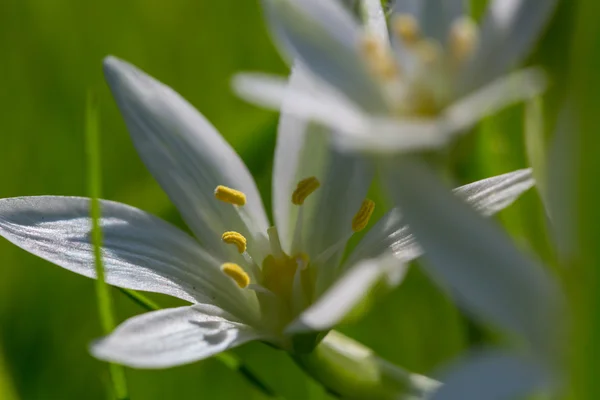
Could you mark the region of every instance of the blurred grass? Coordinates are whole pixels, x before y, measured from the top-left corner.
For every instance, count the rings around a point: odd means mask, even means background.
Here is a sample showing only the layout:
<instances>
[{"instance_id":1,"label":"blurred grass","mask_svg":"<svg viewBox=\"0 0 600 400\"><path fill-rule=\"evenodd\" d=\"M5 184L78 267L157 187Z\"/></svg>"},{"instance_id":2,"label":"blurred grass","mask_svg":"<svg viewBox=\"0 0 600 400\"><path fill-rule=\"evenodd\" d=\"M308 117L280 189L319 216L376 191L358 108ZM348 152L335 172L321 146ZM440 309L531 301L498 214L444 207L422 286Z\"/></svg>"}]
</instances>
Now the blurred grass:
<instances>
[{"instance_id":1,"label":"blurred grass","mask_svg":"<svg viewBox=\"0 0 600 400\"><path fill-rule=\"evenodd\" d=\"M229 78L238 70L260 70L285 73L285 67L270 42L262 21L258 1L152 0L85 2L74 0L3 0L0 4L0 62L3 145L0 151L0 197L47 194L86 195L84 131L85 92L91 85L97 94L102 117L101 153L104 197L144 209L183 227L180 217L135 153L122 120L102 80L101 58L112 53L133 63L176 89L208 117L240 154L256 177L266 205L270 204L270 175L277 116L239 102L229 91ZM0 399L106 399L107 369L87 353L88 342L102 333L96 314L93 282L49 264L1 240L0 247L0 350ZM415 266L400 289L389 294L361 323L346 327L344 331L372 347L385 358L418 372L429 372L461 351L470 341L489 340L474 329L435 285ZM213 359L163 371L126 370L132 399L265 398L241 377ZM521 107L515 107L485 121L455 149L456 161L450 169L457 185L526 166ZM260 377L288 400L329 398L322 388L305 377L284 354L258 342L234 350ZM545 219L537 194L533 191L498 217L523 247L531 250L550 263L555 259L545 233ZM555 20L533 59L550 66L555 82L564 82L565 61L557 60L556 43L566 42L567 16L562 12ZM112 291L119 321L145 311L121 293ZM182 304L174 299L152 295L167 307ZM591 220L586 225L590 244L598 238ZM593 152L589 151L590 169L586 179L593 179ZM475 13L480 13L486 1L476 0ZM559 90L547 101L558 105ZM585 204L587 211L593 207L595 196ZM590 100L589 113L599 103ZM598 143L590 129L588 140Z\"/></svg>"}]
</instances>

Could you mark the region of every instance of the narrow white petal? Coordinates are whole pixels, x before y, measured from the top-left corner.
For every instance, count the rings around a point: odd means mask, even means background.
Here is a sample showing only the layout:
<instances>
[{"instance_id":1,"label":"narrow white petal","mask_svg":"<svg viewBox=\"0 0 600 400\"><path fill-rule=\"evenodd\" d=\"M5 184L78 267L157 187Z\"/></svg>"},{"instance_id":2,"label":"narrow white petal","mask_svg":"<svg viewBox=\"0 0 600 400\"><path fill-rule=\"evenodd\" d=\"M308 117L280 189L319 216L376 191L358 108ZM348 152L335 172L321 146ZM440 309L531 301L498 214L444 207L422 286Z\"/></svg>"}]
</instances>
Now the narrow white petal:
<instances>
[{"instance_id":1,"label":"narrow white petal","mask_svg":"<svg viewBox=\"0 0 600 400\"><path fill-rule=\"evenodd\" d=\"M373 258L389 249L401 260L406 263L422 255L422 250L402 218L400 210L392 209L375 224L357 245L345 264L350 265L364 259ZM471 183L454 189L454 193L465 201L482 215L490 216L509 206L522 194L535 184L532 174L531 169L522 169Z\"/></svg>"},{"instance_id":2,"label":"narrow white petal","mask_svg":"<svg viewBox=\"0 0 600 400\"><path fill-rule=\"evenodd\" d=\"M369 72L360 50L362 30L358 23L348 11L336 0L265 0L268 21L276 38L290 58L294 60L298 59L316 75L345 94L357 104L369 111L383 110L387 107L377 84Z\"/></svg>"},{"instance_id":3,"label":"narrow white petal","mask_svg":"<svg viewBox=\"0 0 600 400\"><path fill-rule=\"evenodd\" d=\"M485 117L491 115L512 104L536 97L546 89L546 81L545 76L541 70L534 68L527 68L499 78L460 99L446 109L443 115L447 122L449 133L460 133Z\"/></svg>"},{"instance_id":4,"label":"narrow white petal","mask_svg":"<svg viewBox=\"0 0 600 400\"><path fill-rule=\"evenodd\" d=\"M368 119L360 110L350 103L339 94L327 87L327 83L319 82L313 82L307 91L306 87L296 85L290 86L286 80L276 76L256 73L243 73L235 76L232 82L233 88L238 96L249 102L278 111L285 107L285 113L305 120L320 123L332 129L336 129L356 134L366 134Z\"/></svg>"},{"instance_id":5,"label":"narrow white petal","mask_svg":"<svg viewBox=\"0 0 600 400\"><path fill-rule=\"evenodd\" d=\"M239 231L251 240L255 236L265 232L268 224L259 193L252 177L241 159L210 123L176 92L133 66L114 57L107 57L104 62L105 76L125 120L134 143L143 161L177 207L196 236L208 247L220 253L233 251L232 247L221 244L221 234L227 230ZM244 207L252 216L254 224L251 233L233 207L214 198L214 190L220 184L246 193L247 202ZM254 248L249 245L249 252Z\"/></svg>"},{"instance_id":6,"label":"narrow white petal","mask_svg":"<svg viewBox=\"0 0 600 400\"><path fill-rule=\"evenodd\" d=\"M281 240L285 250L290 250L299 208L291 203L292 193L300 180L313 176L319 179L321 186L306 202L303 206L304 249L313 259L351 233L351 221L365 197L372 179L372 169L367 161L353 155L341 154L329 144L329 130L310 123L287 112L289 104L295 101L295 88L301 88L307 93L318 90L314 81L301 66L297 66L292 74L288 95L282 109L274 165L273 193L274 213ZM345 247L341 246L327 261L326 266L335 269ZM321 282L324 287L328 286L328 282ZM319 268L318 272L323 272L324 268Z\"/></svg>"},{"instance_id":7,"label":"narrow white petal","mask_svg":"<svg viewBox=\"0 0 600 400\"><path fill-rule=\"evenodd\" d=\"M342 320L364 298L377 282L391 272L397 276L398 269L404 273L407 268L392 257L382 257L378 259L364 260L351 268L341 277L310 307L286 328L287 333L298 333L312 331L323 331L331 328Z\"/></svg>"},{"instance_id":8,"label":"narrow white petal","mask_svg":"<svg viewBox=\"0 0 600 400\"><path fill-rule=\"evenodd\" d=\"M189 363L206 358L249 341L263 338L252 328L235 320L217 307L202 305L191 306L155 311L131 318L118 327L108 336L93 343L91 347L92 354L99 359L137 368L165 368Z\"/></svg>"},{"instance_id":9,"label":"narrow white petal","mask_svg":"<svg viewBox=\"0 0 600 400\"><path fill-rule=\"evenodd\" d=\"M461 76L461 92L465 93L480 86L501 75L525 57L550 17L558 0L491 0L482 28L480 46Z\"/></svg>"},{"instance_id":10,"label":"narrow white petal","mask_svg":"<svg viewBox=\"0 0 600 400\"><path fill-rule=\"evenodd\" d=\"M527 168L481 180L473 183L462 186L454 190L455 193L484 216L490 216L509 206L523 193L531 188L535 185L535 181L532 175L532 170Z\"/></svg>"},{"instance_id":11,"label":"narrow white petal","mask_svg":"<svg viewBox=\"0 0 600 400\"><path fill-rule=\"evenodd\" d=\"M465 308L478 316L522 337L536 350L543 354L551 350L560 334L562 307L562 296L553 278L538 262L520 253L511 241L493 224L478 216L475 211L444 188L423 163L407 158L399 161L385 170L387 187L397 204L402 210L404 218L425 253L425 266L434 277L448 285Z\"/></svg>"},{"instance_id":12,"label":"narrow white petal","mask_svg":"<svg viewBox=\"0 0 600 400\"><path fill-rule=\"evenodd\" d=\"M162 293L193 302L206 302L218 304L237 314L252 317L256 306L256 300L241 290L219 271L219 262L200 247L198 243L184 232L162 220L138 209L116 202L102 201L100 224L103 236L102 253L107 282L112 285L131 289ZM90 199L72 197L41 196L0 199L0 235L27 251L69 270L88 277L95 277L93 246L91 240Z\"/></svg>"},{"instance_id":13,"label":"narrow white petal","mask_svg":"<svg viewBox=\"0 0 600 400\"><path fill-rule=\"evenodd\" d=\"M367 30L384 43L389 43L389 35L385 13L380 0L361 0L361 5L363 13L364 24Z\"/></svg>"},{"instance_id":14,"label":"narrow white petal","mask_svg":"<svg viewBox=\"0 0 600 400\"><path fill-rule=\"evenodd\" d=\"M547 373L540 365L526 358L505 352L488 350L483 352L472 354L450 366L442 377L443 383L431 400L510 400L520 398L525 398L537 391L547 389L550 384Z\"/></svg>"},{"instance_id":15,"label":"narrow white petal","mask_svg":"<svg viewBox=\"0 0 600 400\"><path fill-rule=\"evenodd\" d=\"M279 122L273 170L273 204L274 216L280 239L284 250L290 255L298 209L291 202L292 194L300 180L313 176L321 177L324 166L328 157L328 138L324 129L320 128L306 120L289 113L289 108L295 100L294 91L298 88L312 87L313 83L310 78L300 66L296 66L291 76L289 86L286 90L287 95L281 111L281 117Z\"/></svg>"}]
</instances>

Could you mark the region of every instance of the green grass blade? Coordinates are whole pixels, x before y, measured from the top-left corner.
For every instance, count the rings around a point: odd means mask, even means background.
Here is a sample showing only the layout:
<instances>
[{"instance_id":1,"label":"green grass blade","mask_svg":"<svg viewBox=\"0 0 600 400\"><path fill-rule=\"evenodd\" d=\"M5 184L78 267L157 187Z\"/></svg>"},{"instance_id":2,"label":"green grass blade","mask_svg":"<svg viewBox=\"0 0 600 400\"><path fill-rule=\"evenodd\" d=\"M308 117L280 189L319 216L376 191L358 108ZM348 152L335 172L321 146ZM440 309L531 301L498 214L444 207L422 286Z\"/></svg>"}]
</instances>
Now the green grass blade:
<instances>
[{"instance_id":1,"label":"green grass blade","mask_svg":"<svg viewBox=\"0 0 600 400\"><path fill-rule=\"evenodd\" d=\"M283 400L283 398L275 393L274 390L259 377L248 368L239 357L230 352L221 352L213 357L229 368L240 374L259 391L268 397ZM129 289L119 288L119 290L129 298L147 311L155 311L161 308L158 304L140 293Z\"/></svg>"},{"instance_id":2,"label":"green grass blade","mask_svg":"<svg viewBox=\"0 0 600 400\"><path fill-rule=\"evenodd\" d=\"M105 280L101 249L102 241L102 231L100 225L100 214L101 178L99 136L99 125L98 110L92 95L88 94L85 123L86 141L88 165L88 192L91 199L90 213L92 218L92 239L94 247L94 255L96 274L96 292L99 316L104 335L110 333L116 325L112 304L110 289ZM115 364L110 364L109 369L115 398L122 400L128 399L128 392L123 367Z\"/></svg>"}]
</instances>

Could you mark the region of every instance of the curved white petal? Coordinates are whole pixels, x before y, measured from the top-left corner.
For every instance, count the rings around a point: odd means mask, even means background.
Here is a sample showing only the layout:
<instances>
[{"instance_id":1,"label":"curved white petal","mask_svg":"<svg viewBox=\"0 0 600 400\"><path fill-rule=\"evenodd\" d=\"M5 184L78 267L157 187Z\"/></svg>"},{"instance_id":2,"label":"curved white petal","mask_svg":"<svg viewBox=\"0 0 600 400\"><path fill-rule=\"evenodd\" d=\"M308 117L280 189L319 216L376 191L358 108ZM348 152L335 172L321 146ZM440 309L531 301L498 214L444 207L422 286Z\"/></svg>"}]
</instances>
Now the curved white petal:
<instances>
[{"instance_id":1,"label":"curved white petal","mask_svg":"<svg viewBox=\"0 0 600 400\"><path fill-rule=\"evenodd\" d=\"M447 283L464 307L478 316L524 338L532 348L542 354L552 350L561 334L562 294L551 275L536 261L520 253L504 233L493 224L478 216L473 209L458 199L442 186L424 164L406 157L385 169L385 181L390 194L402 210L404 218L424 251L425 267L436 278Z\"/></svg>"},{"instance_id":2,"label":"curved white petal","mask_svg":"<svg viewBox=\"0 0 600 400\"><path fill-rule=\"evenodd\" d=\"M542 29L551 16L558 0L492 0L490 4L482 26L481 38L479 47L461 75L460 88L461 93L465 93L482 85L503 74L522 59L527 53L535 42Z\"/></svg>"},{"instance_id":3,"label":"curved white petal","mask_svg":"<svg viewBox=\"0 0 600 400\"><path fill-rule=\"evenodd\" d=\"M322 295L294 321L286 329L287 333L299 333L311 331L322 331L330 329L342 320L364 298L377 282L391 274L398 284L406 271L406 266L399 263L397 259L388 256L384 256L377 259L364 260L351 268L342 276Z\"/></svg>"},{"instance_id":4,"label":"curved white petal","mask_svg":"<svg viewBox=\"0 0 600 400\"><path fill-rule=\"evenodd\" d=\"M107 57L104 62L104 70L107 81L122 113L134 143L143 161L177 207L191 229L204 245L224 254L235 250L221 243L221 234L228 230L236 230L250 238L266 233L268 225L261 199L253 179L243 162L235 152L208 121L177 93L130 64L113 57ZM214 196L214 190L219 185L224 185L244 192L248 201L244 207L254 220L251 233L242 219L231 205L218 201ZM249 251L255 250L250 244Z\"/></svg>"},{"instance_id":5,"label":"curved white petal","mask_svg":"<svg viewBox=\"0 0 600 400\"><path fill-rule=\"evenodd\" d=\"M373 111L386 109L385 101L377 84L369 72L360 51L362 29L349 12L336 0L265 0L268 21L276 38L290 58L294 60L298 59L317 76L347 95L354 102L367 110Z\"/></svg>"},{"instance_id":6,"label":"curved white petal","mask_svg":"<svg viewBox=\"0 0 600 400\"><path fill-rule=\"evenodd\" d=\"M92 354L99 359L137 368L165 368L189 363L200 360L249 341L263 338L258 332L249 326L236 321L216 306L199 305L154 311L134 317L124 322L108 336L93 343L91 347Z\"/></svg>"},{"instance_id":7,"label":"curved white petal","mask_svg":"<svg viewBox=\"0 0 600 400\"><path fill-rule=\"evenodd\" d=\"M360 241L344 265L351 265L361 260L376 257L389 249L401 260L406 263L422 255L422 250L402 218L400 210L392 209L379 220ZM490 216L509 206L522 194L535 184L531 169L522 169L471 183L454 189L454 193L465 201L482 215Z\"/></svg>"},{"instance_id":8,"label":"curved white petal","mask_svg":"<svg viewBox=\"0 0 600 400\"><path fill-rule=\"evenodd\" d=\"M274 164L273 193L274 215L284 250L290 252L298 215L298 207L291 203L292 194L300 180L313 176L319 179L321 186L303 205L303 223L305 251L313 258L350 232L352 218L358 210L371 182L372 174L371 169L365 161L352 156L338 153L329 144L329 130L310 123L287 112L289 103L294 101L295 88L301 88L309 94L316 84L301 67L296 67L290 80L290 89L282 110L278 133Z\"/></svg>"},{"instance_id":9,"label":"curved white petal","mask_svg":"<svg viewBox=\"0 0 600 400\"><path fill-rule=\"evenodd\" d=\"M520 398L525 398L537 391L547 389L551 384L548 379L548 375L544 368L531 360L520 356L504 352L488 350L483 352L472 354L450 366L442 377L442 384L431 400L510 400Z\"/></svg>"},{"instance_id":10,"label":"curved white petal","mask_svg":"<svg viewBox=\"0 0 600 400\"><path fill-rule=\"evenodd\" d=\"M112 285L131 289L162 293L193 302L205 302L217 304L239 315L244 315L251 319L256 313L252 297L242 291L219 271L219 261L204 251L196 241L182 231L160 219L133 207L110 201L102 201L100 224L103 236L102 253L107 282ZM90 200L85 198L70 197L38 196L0 199L0 235L27 251L71 271L89 277L95 277L94 257L91 236Z\"/></svg>"}]
</instances>

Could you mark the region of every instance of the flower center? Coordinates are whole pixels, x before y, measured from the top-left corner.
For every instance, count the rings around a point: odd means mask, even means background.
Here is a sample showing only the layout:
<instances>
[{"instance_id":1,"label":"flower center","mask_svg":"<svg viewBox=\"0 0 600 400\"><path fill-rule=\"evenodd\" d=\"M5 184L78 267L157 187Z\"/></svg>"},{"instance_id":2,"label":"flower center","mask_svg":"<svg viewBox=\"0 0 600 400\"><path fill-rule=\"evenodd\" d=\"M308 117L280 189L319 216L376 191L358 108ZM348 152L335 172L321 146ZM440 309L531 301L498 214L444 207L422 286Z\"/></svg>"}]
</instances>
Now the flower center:
<instances>
[{"instance_id":1,"label":"flower center","mask_svg":"<svg viewBox=\"0 0 600 400\"><path fill-rule=\"evenodd\" d=\"M314 296L316 275L311 261L320 265L326 262L334 254L344 246L351 235L364 229L367 225L373 213L375 205L373 201L366 199L352 220L350 233L343 237L334 245L316 256L315 260L311 260L307 254L303 251L302 238L304 204L307 198L320 187L320 181L315 177L310 177L299 181L291 197L291 203L298 207L297 221L295 227L290 255L283 251L279 238L279 234L274 226L267 230L270 252L261 260L255 260L247 253L247 246L254 244L237 231L228 231L223 233L221 238L224 243L234 246L244 258L246 262L242 264L227 262L221 265L221 271L235 282L241 289L248 289L267 294L267 298L277 297L282 303L286 320L311 303ZM218 186L215 190L215 197L219 200L233 205L237 212L243 214L246 197L244 193L225 186ZM253 233L253 228L247 230Z\"/></svg>"},{"instance_id":2,"label":"flower center","mask_svg":"<svg viewBox=\"0 0 600 400\"><path fill-rule=\"evenodd\" d=\"M411 14L399 14L394 17L391 24L394 42L404 50L401 61L389 43L368 33L363 37L362 50L366 64L377 81L381 83L382 91L393 113L404 116L429 117L436 115L445 107L451 98L453 89L451 81L473 53L478 43L479 37L476 24L469 17L460 17L452 23L444 43L424 36L418 21Z\"/></svg>"}]
</instances>

